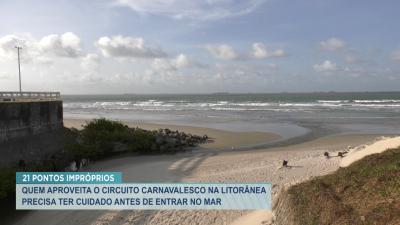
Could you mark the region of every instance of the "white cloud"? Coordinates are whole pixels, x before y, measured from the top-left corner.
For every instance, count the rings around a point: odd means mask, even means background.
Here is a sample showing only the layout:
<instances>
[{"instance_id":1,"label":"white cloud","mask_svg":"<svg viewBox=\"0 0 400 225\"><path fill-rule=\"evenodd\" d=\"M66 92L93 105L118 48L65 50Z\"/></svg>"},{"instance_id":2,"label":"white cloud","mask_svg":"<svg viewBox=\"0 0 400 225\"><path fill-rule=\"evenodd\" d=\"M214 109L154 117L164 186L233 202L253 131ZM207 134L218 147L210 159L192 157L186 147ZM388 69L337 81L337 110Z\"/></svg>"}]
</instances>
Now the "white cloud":
<instances>
[{"instance_id":1,"label":"white cloud","mask_svg":"<svg viewBox=\"0 0 400 225\"><path fill-rule=\"evenodd\" d=\"M152 62L149 69L148 69L140 76L135 77L139 79L145 83L150 84L175 84L184 83L184 81L189 81L193 82L193 74L198 74L201 69L202 71L205 67L204 65L192 59L184 54L179 54L174 58L170 59L166 58L155 58Z\"/></svg>"},{"instance_id":2,"label":"white cloud","mask_svg":"<svg viewBox=\"0 0 400 225\"><path fill-rule=\"evenodd\" d=\"M15 46L16 46L18 42L20 42L20 46L24 45L24 41L13 35L6 35L8 36L1 37L0 40L0 58L3 61L14 58L16 54Z\"/></svg>"},{"instance_id":3,"label":"white cloud","mask_svg":"<svg viewBox=\"0 0 400 225\"><path fill-rule=\"evenodd\" d=\"M162 72L171 71L175 71L178 69L174 63L167 59L163 58L158 58L154 59L151 65L151 69L154 71Z\"/></svg>"},{"instance_id":4,"label":"white cloud","mask_svg":"<svg viewBox=\"0 0 400 225\"><path fill-rule=\"evenodd\" d=\"M253 49L253 57L258 58L266 58L267 56L267 51L265 45L261 43L253 43L252 47Z\"/></svg>"},{"instance_id":5,"label":"white cloud","mask_svg":"<svg viewBox=\"0 0 400 225\"><path fill-rule=\"evenodd\" d=\"M2 72L4 73L0 73L0 80L9 80L13 78L13 76L9 73L8 73Z\"/></svg>"},{"instance_id":6,"label":"white cloud","mask_svg":"<svg viewBox=\"0 0 400 225\"><path fill-rule=\"evenodd\" d=\"M6 35L2 37L0 37L0 61L4 61L15 60L17 57L17 51L15 47L16 46L22 47L22 50L20 52L21 60L27 62L28 62L40 55L40 49L37 43L33 38L28 35L19 35L21 36L13 35Z\"/></svg>"},{"instance_id":7,"label":"white cloud","mask_svg":"<svg viewBox=\"0 0 400 225\"><path fill-rule=\"evenodd\" d=\"M334 51L337 50L344 48L346 44L343 40L333 37L325 41L320 42L319 45L322 50Z\"/></svg>"},{"instance_id":8,"label":"white cloud","mask_svg":"<svg viewBox=\"0 0 400 225\"><path fill-rule=\"evenodd\" d=\"M259 82L263 82L266 80L270 80L274 75L280 74L276 64L255 64L251 65L247 64L217 64L215 70L215 74L214 78L218 81L224 81L231 83L240 84L253 83L254 81Z\"/></svg>"},{"instance_id":9,"label":"white cloud","mask_svg":"<svg viewBox=\"0 0 400 225\"><path fill-rule=\"evenodd\" d=\"M34 60L35 62L45 65L50 65L54 63L53 59L49 57L40 55L41 56L37 56Z\"/></svg>"},{"instance_id":10,"label":"white cloud","mask_svg":"<svg viewBox=\"0 0 400 225\"><path fill-rule=\"evenodd\" d=\"M72 32L68 32L61 35L62 36L55 34L49 35L42 38L39 43L40 48L45 52L48 52L53 54L57 56L65 57L69 57L73 58L78 57L82 54L80 43L81 42L79 37L73 33Z\"/></svg>"},{"instance_id":11,"label":"white cloud","mask_svg":"<svg viewBox=\"0 0 400 225\"><path fill-rule=\"evenodd\" d=\"M272 57L281 57L285 56L285 53L283 49L277 49L273 51L269 51L266 46L262 43L257 42L252 44L252 50L253 50L251 54L253 58L260 59Z\"/></svg>"},{"instance_id":12,"label":"white cloud","mask_svg":"<svg viewBox=\"0 0 400 225\"><path fill-rule=\"evenodd\" d=\"M177 19L209 20L213 20L218 19L243 15L252 12L267 0L249 0L245 1L225 0L113 0L118 4L116 5L126 6L141 14L151 14L171 17Z\"/></svg>"},{"instance_id":13,"label":"white cloud","mask_svg":"<svg viewBox=\"0 0 400 225\"><path fill-rule=\"evenodd\" d=\"M144 39L142 38L129 37L119 36L115 36L110 38L108 37L101 37L96 43L98 47L102 53L105 57L128 58L160 58L168 56L163 50L156 48L150 48L144 45Z\"/></svg>"},{"instance_id":14,"label":"white cloud","mask_svg":"<svg viewBox=\"0 0 400 225\"><path fill-rule=\"evenodd\" d=\"M210 45L206 46L207 51L210 53L215 57L219 59L228 60L241 60L256 59L260 59L276 57L282 57L286 55L285 51L282 49L277 49L272 51L267 48L264 44L259 42L256 42L252 44L252 48L250 53L246 54L242 53L238 53L233 47L227 44L214 45Z\"/></svg>"},{"instance_id":15,"label":"white cloud","mask_svg":"<svg viewBox=\"0 0 400 225\"><path fill-rule=\"evenodd\" d=\"M176 67L179 69L187 67L191 65L192 64L187 56L183 54L179 54L176 58L175 61Z\"/></svg>"},{"instance_id":16,"label":"white cloud","mask_svg":"<svg viewBox=\"0 0 400 225\"><path fill-rule=\"evenodd\" d=\"M124 74L118 73L114 75L109 78L108 77L108 81L112 82L125 81L129 81L132 77L135 78L138 76L135 74Z\"/></svg>"},{"instance_id":17,"label":"white cloud","mask_svg":"<svg viewBox=\"0 0 400 225\"><path fill-rule=\"evenodd\" d=\"M0 61L5 61L14 60L17 58L17 54L15 46L19 46L22 47L21 54L20 54L22 62L31 62L43 64L49 64L53 63L54 56L66 57L71 58L75 58L79 57L83 54L80 45L80 38L71 32L67 32L62 35L58 35L54 34L43 37L40 41L37 40L28 34L20 35L7 35L0 38Z\"/></svg>"},{"instance_id":18,"label":"white cloud","mask_svg":"<svg viewBox=\"0 0 400 225\"><path fill-rule=\"evenodd\" d=\"M154 59L152 63L151 68L153 71L163 72L161 71L175 71L186 68L195 67L202 67L202 65L201 64L190 59L187 55L183 54L178 54L175 59L158 58Z\"/></svg>"},{"instance_id":19,"label":"white cloud","mask_svg":"<svg viewBox=\"0 0 400 225\"><path fill-rule=\"evenodd\" d=\"M90 53L81 58L81 66L83 70L88 71L95 71L98 69L100 61L100 57L96 54L94 53Z\"/></svg>"},{"instance_id":20,"label":"white cloud","mask_svg":"<svg viewBox=\"0 0 400 225\"><path fill-rule=\"evenodd\" d=\"M206 47L207 49L214 57L225 60L230 60L237 59L239 56L233 48L232 46L226 44L222 44L217 46L212 46L210 45Z\"/></svg>"},{"instance_id":21,"label":"white cloud","mask_svg":"<svg viewBox=\"0 0 400 225\"><path fill-rule=\"evenodd\" d=\"M332 72L337 70L337 65L328 60L325 60L323 63L319 64L317 64L313 65L313 69L317 72Z\"/></svg>"},{"instance_id":22,"label":"white cloud","mask_svg":"<svg viewBox=\"0 0 400 225\"><path fill-rule=\"evenodd\" d=\"M390 56L391 60L395 61L400 62L400 50L398 50L393 52L392 52Z\"/></svg>"},{"instance_id":23,"label":"white cloud","mask_svg":"<svg viewBox=\"0 0 400 225\"><path fill-rule=\"evenodd\" d=\"M286 55L286 54L283 49L278 49L274 51L271 53L272 58L273 57L282 57Z\"/></svg>"}]
</instances>

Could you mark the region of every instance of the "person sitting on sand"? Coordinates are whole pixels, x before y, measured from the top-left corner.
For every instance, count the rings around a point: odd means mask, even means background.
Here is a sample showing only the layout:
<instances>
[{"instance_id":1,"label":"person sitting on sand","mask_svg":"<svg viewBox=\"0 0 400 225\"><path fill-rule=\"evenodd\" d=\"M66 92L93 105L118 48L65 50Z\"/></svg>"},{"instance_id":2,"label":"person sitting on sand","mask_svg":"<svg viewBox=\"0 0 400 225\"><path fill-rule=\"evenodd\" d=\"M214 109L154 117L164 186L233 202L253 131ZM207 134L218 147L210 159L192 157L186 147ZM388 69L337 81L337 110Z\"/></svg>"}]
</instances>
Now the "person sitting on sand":
<instances>
[{"instance_id":1,"label":"person sitting on sand","mask_svg":"<svg viewBox=\"0 0 400 225\"><path fill-rule=\"evenodd\" d=\"M324 156L328 159L330 158L329 152L324 152Z\"/></svg>"},{"instance_id":2,"label":"person sitting on sand","mask_svg":"<svg viewBox=\"0 0 400 225\"><path fill-rule=\"evenodd\" d=\"M346 152L338 152L338 157L339 157L343 158L344 156L344 154L348 153Z\"/></svg>"},{"instance_id":3,"label":"person sitting on sand","mask_svg":"<svg viewBox=\"0 0 400 225\"><path fill-rule=\"evenodd\" d=\"M352 150L354 148L352 146L348 146L346 152L348 152Z\"/></svg>"},{"instance_id":4,"label":"person sitting on sand","mask_svg":"<svg viewBox=\"0 0 400 225\"><path fill-rule=\"evenodd\" d=\"M283 165L282 163L283 167L288 167L288 161L287 160L283 160Z\"/></svg>"}]
</instances>

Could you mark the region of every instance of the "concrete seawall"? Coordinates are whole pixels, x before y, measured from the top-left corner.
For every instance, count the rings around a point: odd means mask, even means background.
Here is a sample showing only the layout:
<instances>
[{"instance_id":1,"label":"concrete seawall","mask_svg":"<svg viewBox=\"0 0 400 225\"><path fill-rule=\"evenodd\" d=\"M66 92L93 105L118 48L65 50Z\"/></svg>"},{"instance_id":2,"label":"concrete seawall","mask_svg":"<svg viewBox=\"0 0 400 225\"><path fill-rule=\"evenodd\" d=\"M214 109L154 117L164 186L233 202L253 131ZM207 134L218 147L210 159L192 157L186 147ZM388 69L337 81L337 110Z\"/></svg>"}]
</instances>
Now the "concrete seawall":
<instances>
[{"instance_id":1,"label":"concrete seawall","mask_svg":"<svg viewBox=\"0 0 400 225\"><path fill-rule=\"evenodd\" d=\"M0 102L0 143L4 143L13 139L31 136L33 135L40 134L56 130L63 127L63 114L62 101L28 101L24 102Z\"/></svg>"},{"instance_id":2,"label":"concrete seawall","mask_svg":"<svg viewBox=\"0 0 400 225\"><path fill-rule=\"evenodd\" d=\"M59 154L63 152L63 139L64 135L63 122L63 114L62 101L54 100L29 100L31 101L0 102L0 168L11 167L16 167L21 160L28 164L42 165L47 160L54 154Z\"/></svg>"}]
</instances>

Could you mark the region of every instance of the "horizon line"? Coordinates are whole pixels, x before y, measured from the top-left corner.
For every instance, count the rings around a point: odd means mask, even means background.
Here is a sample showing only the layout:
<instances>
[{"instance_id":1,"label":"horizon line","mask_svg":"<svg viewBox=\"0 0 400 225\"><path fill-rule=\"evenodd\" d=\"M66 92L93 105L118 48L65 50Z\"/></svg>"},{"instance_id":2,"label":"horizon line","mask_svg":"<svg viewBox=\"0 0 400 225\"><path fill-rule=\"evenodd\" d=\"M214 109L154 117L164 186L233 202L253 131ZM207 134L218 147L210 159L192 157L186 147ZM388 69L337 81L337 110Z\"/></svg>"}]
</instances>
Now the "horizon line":
<instances>
[{"instance_id":1,"label":"horizon line","mask_svg":"<svg viewBox=\"0 0 400 225\"><path fill-rule=\"evenodd\" d=\"M72 93L63 94L61 91L61 95L73 96L76 95L225 95L246 94L252 95L263 94L324 94L335 93L339 94L356 93L394 93L399 92L400 94L400 90L396 91L314 91L306 92L308 91L290 92L285 91L279 92L197 92L175 93L86 93L70 94Z\"/></svg>"}]
</instances>

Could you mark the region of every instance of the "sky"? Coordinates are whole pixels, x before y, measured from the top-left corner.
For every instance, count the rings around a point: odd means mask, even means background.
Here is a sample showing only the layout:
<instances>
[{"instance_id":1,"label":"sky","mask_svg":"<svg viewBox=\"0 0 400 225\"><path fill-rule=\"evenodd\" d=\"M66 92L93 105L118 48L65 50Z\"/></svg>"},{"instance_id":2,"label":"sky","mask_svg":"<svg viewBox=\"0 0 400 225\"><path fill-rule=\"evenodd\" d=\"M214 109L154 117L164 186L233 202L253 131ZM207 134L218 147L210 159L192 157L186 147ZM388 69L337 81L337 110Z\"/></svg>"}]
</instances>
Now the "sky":
<instances>
[{"instance_id":1,"label":"sky","mask_svg":"<svg viewBox=\"0 0 400 225\"><path fill-rule=\"evenodd\" d=\"M16 45L22 47L21 54L22 91L60 91L64 94L180 93L242 92L247 93L338 91L400 91L400 32L398 28L400 2L395 0L245 0L37 0L33 1L9 0L0 0L0 91L18 91L18 70Z\"/></svg>"}]
</instances>

